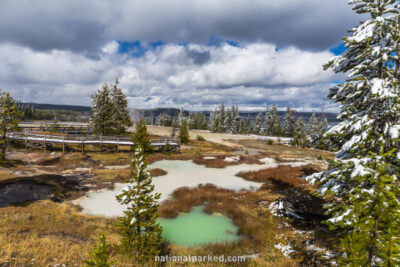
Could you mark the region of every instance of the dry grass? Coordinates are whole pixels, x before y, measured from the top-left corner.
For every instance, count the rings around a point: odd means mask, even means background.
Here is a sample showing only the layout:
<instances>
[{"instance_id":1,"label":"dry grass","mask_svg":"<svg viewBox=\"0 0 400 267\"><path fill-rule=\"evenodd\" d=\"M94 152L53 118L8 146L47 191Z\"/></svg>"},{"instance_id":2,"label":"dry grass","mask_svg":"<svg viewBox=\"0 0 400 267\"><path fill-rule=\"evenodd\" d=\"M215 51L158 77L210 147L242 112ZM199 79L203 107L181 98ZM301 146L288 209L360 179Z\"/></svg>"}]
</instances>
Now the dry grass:
<instances>
[{"instance_id":1,"label":"dry grass","mask_svg":"<svg viewBox=\"0 0 400 267\"><path fill-rule=\"evenodd\" d=\"M18 176L14 174L14 173L7 170L0 170L0 181L7 180L9 179L18 177Z\"/></svg>"},{"instance_id":2,"label":"dry grass","mask_svg":"<svg viewBox=\"0 0 400 267\"><path fill-rule=\"evenodd\" d=\"M113 188L114 183L122 183L126 181L127 179L131 177L130 169L112 170L106 169L103 169L99 170L94 170L93 172L94 176L90 179L88 181L93 189Z\"/></svg>"},{"instance_id":3,"label":"dry grass","mask_svg":"<svg viewBox=\"0 0 400 267\"><path fill-rule=\"evenodd\" d=\"M11 266L50 266L65 264L68 266L83 266L83 261L96 245L100 233L105 232L109 243L117 243L119 238L114 225L115 220L88 216L78 213L79 209L71 205L55 203L48 200L33 203L25 207L17 207L13 206L0 209L0 265ZM128 266L129 262L112 251L111 258L118 260L119 266Z\"/></svg>"},{"instance_id":4,"label":"dry grass","mask_svg":"<svg viewBox=\"0 0 400 267\"><path fill-rule=\"evenodd\" d=\"M117 153L113 152L115 153L88 153L88 156L92 158L94 161L98 161L102 163L100 164L107 165L122 165L129 164L130 162L131 157L131 153L125 153L119 152L121 153Z\"/></svg>"},{"instance_id":5,"label":"dry grass","mask_svg":"<svg viewBox=\"0 0 400 267\"><path fill-rule=\"evenodd\" d=\"M153 168L155 169L150 169L149 172L152 177L163 176L167 174L167 172L166 171L159 168Z\"/></svg>"},{"instance_id":6,"label":"dry grass","mask_svg":"<svg viewBox=\"0 0 400 267\"><path fill-rule=\"evenodd\" d=\"M306 187L310 189L316 188L312 186L305 181L301 178L304 175L308 175L316 172L316 166L312 165L309 165L297 167L293 167L285 165L282 165L275 168L271 168L248 172L241 172L236 175L247 180L266 183L263 188L265 188L271 185L272 182L275 185L286 187L290 186L295 187L299 187L303 188Z\"/></svg>"}]
</instances>

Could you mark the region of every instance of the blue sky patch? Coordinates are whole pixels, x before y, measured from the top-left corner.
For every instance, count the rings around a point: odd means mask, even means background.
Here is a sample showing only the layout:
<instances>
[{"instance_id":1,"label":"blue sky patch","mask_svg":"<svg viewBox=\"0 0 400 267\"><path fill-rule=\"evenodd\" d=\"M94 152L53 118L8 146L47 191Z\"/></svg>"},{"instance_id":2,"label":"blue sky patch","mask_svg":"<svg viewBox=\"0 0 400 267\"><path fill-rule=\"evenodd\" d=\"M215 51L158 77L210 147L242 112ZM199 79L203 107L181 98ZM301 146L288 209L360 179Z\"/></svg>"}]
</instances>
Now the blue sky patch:
<instances>
[{"instance_id":1,"label":"blue sky patch","mask_svg":"<svg viewBox=\"0 0 400 267\"><path fill-rule=\"evenodd\" d=\"M330 52L331 52L336 55L340 55L347 49L342 42L341 44L331 49Z\"/></svg>"}]
</instances>

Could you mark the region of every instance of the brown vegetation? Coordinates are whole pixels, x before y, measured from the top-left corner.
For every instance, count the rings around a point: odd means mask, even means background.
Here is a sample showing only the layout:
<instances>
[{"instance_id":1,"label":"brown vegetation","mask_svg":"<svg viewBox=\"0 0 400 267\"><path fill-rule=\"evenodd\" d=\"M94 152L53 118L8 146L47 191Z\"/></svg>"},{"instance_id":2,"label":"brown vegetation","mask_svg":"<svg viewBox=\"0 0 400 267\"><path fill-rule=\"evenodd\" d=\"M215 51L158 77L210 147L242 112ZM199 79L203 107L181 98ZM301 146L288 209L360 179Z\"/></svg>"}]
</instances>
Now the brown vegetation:
<instances>
[{"instance_id":1,"label":"brown vegetation","mask_svg":"<svg viewBox=\"0 0 400 267\"><path fill-rule=\"evenodd\" d=\"M273 168L264 169L256 171L246 172L241 172L236 175L247 180L265 183L263 187L265 188L269 188L274 185L279 186L290 187L306 187L310 189L314 188L301 178L304 175L308 175L313 173L317 171L317 167L313 165L309 165L297 167L292 167L288 165L280 165L280 166Z\"/></svg>"},{"instance_id":2,"label":"brown vegetation","mask_svg":"<svg viewBox=\"0 0 400 267\"><path fill-rule=\"evenodd\" d=\"M155 169L150 169L149 172L152 177L162 176L167 174L167 172L166 171L159 168L153 168Z\"/></svg>"}]
</instances>

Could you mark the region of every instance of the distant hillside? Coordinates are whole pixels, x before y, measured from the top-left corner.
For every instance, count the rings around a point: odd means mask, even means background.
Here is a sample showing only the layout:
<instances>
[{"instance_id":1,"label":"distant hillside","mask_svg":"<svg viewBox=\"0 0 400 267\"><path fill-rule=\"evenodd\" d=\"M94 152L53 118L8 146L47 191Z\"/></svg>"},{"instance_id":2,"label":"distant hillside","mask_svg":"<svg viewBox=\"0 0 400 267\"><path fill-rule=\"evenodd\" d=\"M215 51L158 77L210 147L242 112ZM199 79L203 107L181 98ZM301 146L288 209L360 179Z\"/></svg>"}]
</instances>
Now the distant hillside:
<instances>
[{"instance_id":1,"label":"distant hillside","mask_svg":"<svg viewBox=\"0 0 400 267\"><path fill-rule=\"evenodd\" d=\"M24 105L29 105L37 109L48 110L59 110L74 111L89 114L91 113L91 108L86 106L65 105L49 104L28 103L27 103L20 103Z\"/></svg>"}]
</instances>

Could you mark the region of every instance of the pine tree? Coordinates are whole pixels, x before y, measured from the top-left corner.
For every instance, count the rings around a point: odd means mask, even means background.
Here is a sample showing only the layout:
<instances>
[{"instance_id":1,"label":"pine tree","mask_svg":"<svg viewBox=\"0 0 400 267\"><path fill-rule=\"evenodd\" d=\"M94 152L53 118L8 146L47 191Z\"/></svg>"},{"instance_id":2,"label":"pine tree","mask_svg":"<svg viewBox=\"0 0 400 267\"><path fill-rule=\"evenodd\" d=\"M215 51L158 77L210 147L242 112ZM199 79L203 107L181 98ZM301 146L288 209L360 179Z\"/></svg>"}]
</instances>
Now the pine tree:
<instances>
[{"instance_id":1,"label":"pine tree","mask_svg":"<svg viewBox=\"0 0 400 267\"><path fill-rule=\"evenodd\" d=\"M232 110L228 108L226 111L225 116L224 124L223 128L223 132L228 133L232 133L233 121L233 117Z\"/></svg>"},{"instance_id":2,"label":"pine tree","mask_svg":"<svg viewBox=\"0 0 400 267\"><path fill-rule=\"evenodd\" d=\"M188 121L188 125L189 129L196 129L196 126L195 115L192 111L191 113L190 111Z\"/></svg>"},{"instance_id":3,"label":"pine tree","mask_svg":"<svg viewBox=\"0 0 400 267\"><path fill-rule=\"evenodd\" d=\"M309 119L307 130L308 136L311 144L314 148L316 146L318 142L320 137L319 126L320 126L317 118L314 112L311 117Z\"/></svg>"},{"instance_id":4,"label":"pine tree","mask_svg":"<svg viewBox=\"0 0 400 267\"><path fill-rule=\"evenodd\" d=\"M323 118L322 117L318 125L318 136L317 141L315 145L315 147L319 148L320 149L324 149L326 150L327 148L325 144L325 138L324 133L327 129L329 125L329 123L326 117Z\"/></svg>"},{"instance_id":5,"label":"pine tree","mask_svg":"<svg viewBox=\"0 0 400 267\"><path fill-rule=\"evenodd\" d=\"M237 131L241 134L242 134L246 133L245 122L243 119L240 119L239 131Z\"/></svg>"},{"instance_id":6,"label":"pine tree","mask_svg":"<svg viewBox=\"0 0 400 267\"><path fill-rule=\"evenodd\" d=\"M118 79L116 78L113 86L111 87L110 94L113 105L113 112L112 116L114 127L114 133L117 134L122 134L126 132L126 128L132 126L132 122L127 108L128 102L125 95L124 94L120 88L118 87L119 83Z\"/></svg>"},{"instance_id":7,"label":"pine tree","mask_svg":"<svg viewBox=\"0 0 400 267\"><path fill-rule=\"evenodd\" d=\"M5 162L5 154L7 147L7 135L12 131L18 127L19 118L21 115L21 113L17 111L16 103L14 99L12 98L8 92L0 92L0 143L1 147L0 158L0 162Z\"/></svg>"},{"instance_id":8,"label":"pine tree","mask_svg":"<svg viewBox=\"0 0 400 267\"><path fill-rule=\"evenodd\" d=\"M189 134L187 125L187 121L185 119L181 121L181 124L179 129L179 133L178 137L180 142L184 144L189 142Z\"/></svg>"},{"instance_id":9,"label":"pine tree","mask_svg":"<svg viewBox=\"0 0 400 267\"><path fill-rule=\"evenodd\" d=\"M240 132L240 128L241 118L239 113L238 106L233 106L232 108L234 109L233 114L233 119L232 132L234 133L238 133Z\"/></svg>"},{"instance_id":10,"label":"pine tree","mask_svg":"<svg viewBox=\"0 0 400 267\"><path fill-rule=\"evenodd\" d=\"M270 134L269 127L270 111L268 106L267 105L267 109L264 116L264 126L263 124L264 130L264 134L267 136L271 135Z\"/></svg>"},{"instance_id":11,"label":"pine tree","mask_svg":"<svg viewBox=\"0 0 400 267\"><path fill-rule=\"evenodd\" d=\"M218 127L218 132L224 132L225 130L224 128L225 124L224 126L225 118L225 107L224 103L221 103L220 106L219 114L218 119L218 123L219 129Z\"/></svg>"},{"instance_id":12,"label":"pine tree","mask_svg":"<svg viewBox=\"0 0 400 267\"><path fill-rule=\"evenodd\" d=\"M165 113L163 113L158 116L157 117L156 121L156 125L161 126L170 127L172 125L173 121L170 115Z\"/></svg>"},{"instance_id":13,"label":"pine tree","mask_svg":"<svg viewBox=\"0 0 400 267\"><path fill-rule=\"evenodd\" d=\"M265 117L266 117L266 129L267 135L271 135L270 136L274 135L274 131L275 119L272 110L271 111L268 107L267 110Z\"/></svg>"},{"instance_id":14,"label":"pine tree","mask_svg":"<svg viewBox=\"0 0 400 267\"><path fill-rule=\"evenodd\" d=\"M283 132L285 136L289 137L293 137L295 128L296 126L296 116L295 111L292 110L288 107L286 111L285 118L284 127Z\"/></svg>"},{"instance_id":15,"label":"pine tree","mask_svg":"<svg viewBox=\"0 0 400 267\"><path fill-rule=\"evenodd\" d=\"M207 130L208 127L206 117L202 112L201 114L200 129L203 130Z\"/></svg>"},{"instance_id":16,"label":"pine tree","mask_svg":"<svg viewBox=\"0 0 400 267\"><path fill-rule=\"evenodd\" d=\"M109 267L111 266L116 262L114 261L109 262L109 246L106 242L106 237L104 233L103 232L100 236L100 242L98 243L98 247L93 252L88 255L90 255L92 259L88 260L84 260L87 267L95 266L96 267Z\"/></svg>"},{"instance_id":17,"label":"pine tree","mask_svg":"<svg viewBox=\"0 0 400 267\"><path fill-rule=\"evenodd\" d=\"M160 198L160 193L154 193L154 187L151 176L146 170L147 166L144 155L141 148L136 148L133 159L131 164L132 168L132 177L126 181L129 185L122 190L120 194L116 196L117 200L123 205L129 205L124 212L124 216L120 218L119 229L121 237L121 241L117 248L120 252L133 257L138 263L143 264L152 260L160 253L162 239L161 235L162 231L162 227L156 222L157 216L158 201Z\"/></svg>"},{"instance_id":18,"label":"pine tree","mask_svg":"<svg viewBox=\"0 0 400 267\"><path fill-rule=\"evenodd\" d=\"M305 146L307 142L306 132L306 128L305 123L302 117L299 117L297 121L296 122L296 127L294 133L293 142L292 140L292 145L299 146Z\"/></svg>"},{"instance_id":19,"label":"pine tree","mask_svg":"<svg viewBox=\"0 0 400 267\"><path fill-rule=\"evenodd\" d=\"M107 84L104 84L102 88L95 93L92 97L92 114L90 118L90 123L92 130L95 134L99 134L103 135L112 134L114 130L113 113L114 115L114 106L110 94L110 90Z\"/></svg>"},{"instance_id":20,"label":"pine tree","mask_svg":"<svg viewBox=\"0 0 400 267\"><path fill-rule=\"evenodd\" d=\"M251 134L253 131L253 126L252 122L250 118L250 116L249 114L246 120L245 127L246 133Z\"/></svg>"},{"instance_id":21,"label":"pine tree","mask_svg":"<svg viewBox=\"0 0 400 267\"><path fill-rule=\"evenodd\" d=\"M327 134L331 142L330 146L338 151L327 172L316 174L307 179L311 181L318 181L321 185L319 192L323 196L334 196L333 200L326 206L327 212L332 217L326 222L330 227L337 230L341 235L344 252L340 261L343 265L356 266L398 266L400 262L399 215L400 211L399 174L400 145L399 140L400 121L399 80L399 34L398 13L393 16L393 12L399 12L394 7L395 0L352 0L353 8L358 14L370 14L370 18L351 31L351 36L345 37L344 42L347 49L342 55L335 57L324 68L331 68L336 72L348 73L347 81L331 89L329 98L341 104L340 123L329 130Z\"/></svg>"},{"instance_id":22,"label":"pine tree","mask_svg":"<svg viewBox=\"0 0 400 267\"><path fill-rule=\"evenodd\" d=\"M148 136L146 124L145 120L141 117L137 122L135 126L135 132L133 132L132 137L132 142L136 145L132 146L135 151L137 148L141 148L144 154L145 153L150 153L153 151L150 140Z\"/></svg>"},{"instance_id":23,"label":"pine tree","mask_svg":"<svg viewBox=\"0 0 400 267\"><path fill-rule=\"evenodd\" d=\"M270 123L272 128L271 130L271 134L277 136L281 136L282 132L280 119L278 115L278 110L276 106L273 106L272 111L272 116L271 121Z\"/></svg>"},{"instance_id":24,"label":"pine tree","mask_svg":"<svg viewBox=\"0 0 400 267\"><path fill-rule=\"evenodd\" d=\"M263 130L263 117L262 113L258 113L256 117L255 122L254 128L253 130L255 134L262 134Z\"/></svg>"},{"instance_id":25,"label":"pine tree","mask_svg":"<svg viewBox=\"0 0 400 267\"><path fill-rule=\"evenodd\" d=\"M186 121L185 112L183 108L181 108L179 113L178 116L178 123L180 126L185 119Z\"/></svg>"},{"instance_id":26,"label":"pine tree","mask_svg":"<svg viewBox=\"0 0 400 267\"><path fill-rule=\"evenodd\" d=\"M218 113L216 108L214 111L210 113L209 124L209 130L213 132L217 132L219 128L218 121Z\"/></svg>"}]
</instances>

